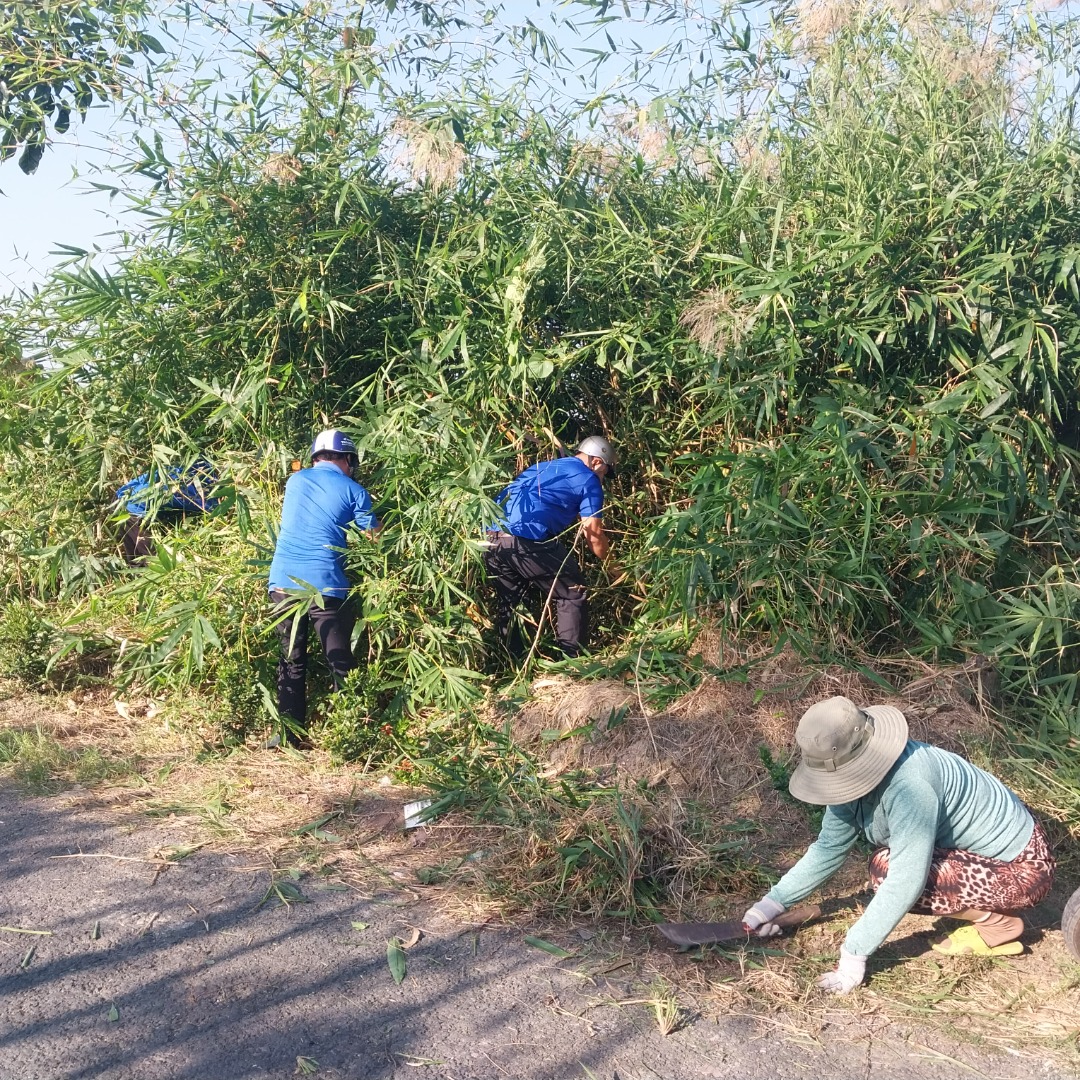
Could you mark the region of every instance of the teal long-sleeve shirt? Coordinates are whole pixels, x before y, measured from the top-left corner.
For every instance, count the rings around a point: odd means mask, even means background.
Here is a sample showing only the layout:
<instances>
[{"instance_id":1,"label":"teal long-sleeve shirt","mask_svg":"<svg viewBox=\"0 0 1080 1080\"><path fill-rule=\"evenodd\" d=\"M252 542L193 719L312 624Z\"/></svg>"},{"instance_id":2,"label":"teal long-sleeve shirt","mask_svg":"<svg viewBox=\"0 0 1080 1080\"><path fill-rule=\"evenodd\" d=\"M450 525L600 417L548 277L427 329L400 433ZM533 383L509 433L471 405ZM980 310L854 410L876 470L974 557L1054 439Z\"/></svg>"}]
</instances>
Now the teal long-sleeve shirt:
<instances>
[{"instance_id":1,"label":"teal long-sleeve shirt","mask_svg":"<svg viewBox=\"0 0 1080 1080\"><path fill-rule=\"evenodd\" d=\"M844 944L848 952L866 957L877 949L916 902L926 885L935 848L961 849L1008 863L1019 855L1031 838L1034 822L1024 803L999 780L953 753L911 739L880 785L859 800L826 808L819 837L767 895L788 909L835 875L861 831L873 845L889 848L889 871L861 917L849 930Z\"/></svg>"}]
</instances>

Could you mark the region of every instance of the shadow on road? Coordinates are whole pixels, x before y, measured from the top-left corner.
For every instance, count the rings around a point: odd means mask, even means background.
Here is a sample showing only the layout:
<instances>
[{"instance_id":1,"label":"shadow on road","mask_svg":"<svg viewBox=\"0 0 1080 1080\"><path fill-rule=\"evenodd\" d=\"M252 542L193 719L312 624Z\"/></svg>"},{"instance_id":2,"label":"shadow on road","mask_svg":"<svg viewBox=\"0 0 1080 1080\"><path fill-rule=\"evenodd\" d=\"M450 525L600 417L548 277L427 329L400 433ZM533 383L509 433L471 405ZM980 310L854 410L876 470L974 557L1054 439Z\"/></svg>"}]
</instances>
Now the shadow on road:
<instances>
[{"instance_id":1,"label":"shadow on road","mask_svg":"<svg viewBox=\"0 0 1080 1080\"><path fill-rule=\"evenodd\" d=\"M612 1062L635 1029L618 1010L599 1022L556 1013L564 996L576 993L580 980L506 931L472 932L440 923L430 910L402 906L394 893L369 898L307 880L302 885L309 902L284 907L275 899L261 906L270 875L232 856L201 853L159 872L146 853L179 840L166 826L68 810L60 802L25 797L0 788L0 925L51 931L48 937L0 933L0 1072L23 1080L96 1077L184 1080L295 1075L300 1057L316 1063L320 1077L487 1076L612 1076ZM400 987L393 983L385 958L388 938L427 919L435 922L407 955L409 973Z\"/></svg>"}]
</instances>

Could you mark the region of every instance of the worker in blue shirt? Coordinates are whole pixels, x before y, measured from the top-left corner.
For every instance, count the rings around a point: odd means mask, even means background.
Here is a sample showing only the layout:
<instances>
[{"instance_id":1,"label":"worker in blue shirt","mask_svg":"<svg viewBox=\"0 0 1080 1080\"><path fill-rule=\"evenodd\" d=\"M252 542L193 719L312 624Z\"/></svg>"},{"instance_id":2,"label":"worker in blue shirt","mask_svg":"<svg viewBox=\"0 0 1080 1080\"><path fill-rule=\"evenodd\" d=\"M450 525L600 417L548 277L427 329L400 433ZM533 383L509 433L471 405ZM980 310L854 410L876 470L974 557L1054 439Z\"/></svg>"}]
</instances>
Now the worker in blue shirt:
<instances>
[{"instance_id":1,"label":"worker in blue shirt","mask_svg":"<svg viewBox=\"0 0 1080 1080\"><path fill-rule=\"evenodd\" d=\"M536 591L554 606L557 644L565 656L578 656L587 639L587 590L577 558L558 538L580 519L580 529L593 554L606 561L610 545L601 520L604 499L602 481L616 472L616 453L610 441L591 435L580 444L575 455L537 463L519 474L495 499L503 511L500 521L488 529L484 564L496 594L496 629L512 657L521 658L525 645L513 624L513 610L529 591Z\"/></svg>"},{"instance_id":2,"label":"worker in blue shirt","mask_svg":"<svg viewBox=\"0 0 1080 1080\"><path fill-rule=\"evenodd\" d=\"M269 575L269 594L278 616L290 611L277 625L281 649L277 675L278 711L287 723L283 741L300 742L306 729L306 655L309 623L315 627L337 688L355 666L351 638L357 615L344 569L344 553L349 529L354 526L374 536L379 529L369 493L351 477L358 460L355 444L339 430L326 430L317 435L311 447L312 467L294 473L286 482L281 523ZM278 745L283 737L277 735L270 745Z\"/></svg>"},{"instance_id":3,"label":"worker in blue shirt","mask_svg":"<svg viewBox=\"0 0 1080 1080\"><path fill-rule=\"evenodd\" d=\"M169 527L179 524L189 514L211 512L219 503L219 498L211 494L219 483L218 473L212 464L201 456L187 466L175 466L163 470L155 468L125 483L116 493L116 504L129 514L121 540L125 562L130 566L144 566L154 553L153 527Z\"/></svg>"}]
</instances>

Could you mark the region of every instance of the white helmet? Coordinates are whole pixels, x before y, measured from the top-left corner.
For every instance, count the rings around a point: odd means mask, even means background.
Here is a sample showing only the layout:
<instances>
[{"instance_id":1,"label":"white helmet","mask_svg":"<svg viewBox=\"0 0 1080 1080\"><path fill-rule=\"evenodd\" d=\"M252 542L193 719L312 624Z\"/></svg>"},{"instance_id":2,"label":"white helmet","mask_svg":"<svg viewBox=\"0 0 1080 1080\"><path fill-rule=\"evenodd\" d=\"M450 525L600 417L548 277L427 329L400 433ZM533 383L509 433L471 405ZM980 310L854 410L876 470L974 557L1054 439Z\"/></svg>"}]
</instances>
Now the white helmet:
<instances>
[{"instance_id":1,"label":"white helmet","mask_svg":"<svg viewBox=\"0 0 1080 1080\"><path fill-rule=\"evenodd\" d=\"M612 477L616 475L617 462L615 449L609 441L601 436L592 435L584 439L577 448L576 453L601 459L608 466L608 475Z\"/></svg>"},{"instance_id":2,"label":"white helmet","mask_svg":"<svg viewBox=\"0 0 1080 1080\"><path fill-rule=\"evenodd\" d=\"M310 452L312 459L320 452L327 452L349 456L355 465L357 458L357 452L356 447L352 440L342 432L336 429L329 429L319 433L313 441Z\"/></svg>"}]
</instances>

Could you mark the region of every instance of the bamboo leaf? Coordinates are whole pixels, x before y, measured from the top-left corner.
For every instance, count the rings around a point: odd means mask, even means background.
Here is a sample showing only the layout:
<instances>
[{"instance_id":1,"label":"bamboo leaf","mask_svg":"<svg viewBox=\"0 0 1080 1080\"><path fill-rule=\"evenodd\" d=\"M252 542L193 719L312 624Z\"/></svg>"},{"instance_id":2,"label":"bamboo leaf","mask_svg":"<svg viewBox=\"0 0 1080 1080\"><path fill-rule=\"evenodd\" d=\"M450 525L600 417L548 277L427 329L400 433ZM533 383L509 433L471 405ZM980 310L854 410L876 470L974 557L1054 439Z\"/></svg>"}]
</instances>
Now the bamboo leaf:
<instances>
[{"instance_id":1,"label":"bamboo leaf","mask_svg":"<svg viewBox=\"0 0 1080 1080\"><path fill-rule=\"evenodd\" d=\"M405 954L400 938L393 937L388 940L387 953L387 961L393 980L399 986L406 976L406 961Z\"/></svg>"}]
</instances>

